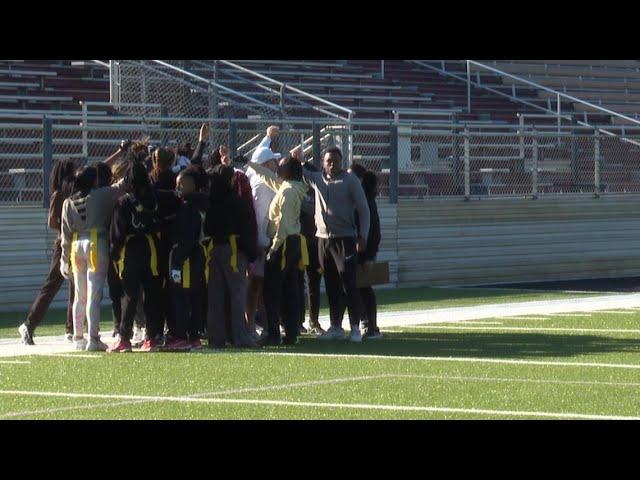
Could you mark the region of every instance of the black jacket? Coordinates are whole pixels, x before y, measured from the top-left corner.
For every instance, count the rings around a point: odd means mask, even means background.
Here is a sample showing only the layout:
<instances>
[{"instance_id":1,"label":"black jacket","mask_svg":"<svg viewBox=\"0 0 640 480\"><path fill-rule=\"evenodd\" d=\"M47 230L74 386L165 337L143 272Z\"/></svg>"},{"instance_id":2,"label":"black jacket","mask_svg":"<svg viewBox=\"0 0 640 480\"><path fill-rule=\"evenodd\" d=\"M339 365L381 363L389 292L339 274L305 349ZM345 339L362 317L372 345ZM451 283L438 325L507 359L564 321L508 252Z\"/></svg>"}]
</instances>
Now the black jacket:
<instances>
[{"instance_id":1,"label":"black jacket","mask_svg":"<svg viewBox=\"0 0 640 480\"><path fill-rule=\"evenodd\" d=\"M370 212L370 227L367 242L367 246L365 252L359 253L358 256L358 262L363 263L366 261L373 261L375 258L378 252L381 239L381 232L380 221L376 202L374 197L370 196L367 196L367 201ZM359 225L357 212L355 212L356 221L356 225Z\"/></svg>"},{"instance_id":2,"label":"black jacket","mask_svg":"<svg viewBox=\"0 0 640 480\"><path fill-rule=\"evenodd\" d=\"M120 253L126 242L128 235L132 235L140 240L147 234L156 234L159 230L160 224L157 205L154 194L151 191L150 198L145 201L145 205L139 202L133 195L127 194L121 197L116 203L113 214L110 230L110 256L111 260L116 261L120 258ZM146 244L146 239L144 242L139 242Z\"/></svg>"},{"instance_id":3,"label":"black jacket","mask_svg":"<svg viewBox=\"0 0 640 480\"><path fill-rule=\"evenodd\" d=\"M179 207L171 229L171 243L172 247L171 264L171 269L180 269L187 258L191 258L195 252L199 256L201 252L200 242L202 238L205 217L209 206L209 200L207 196L198 192L185 195Z\"/></svg>"},{"instance_id":4,"label":"black jacket","mask_svg":"<svg viewBox=\"0 0 640 480\"><path fill-rule=\"evenodd\" d=\"M211 237L214 243L227 243L230 235L234 234L238 235L237 243L239 248L248 258L248 262L253 262L257 257L257 249L254 237L252 242L251 213L245 202L241 199L232 191L228 191L223 195L212 198L205 220L205 234Z\"/></svg>"}]
</instances>

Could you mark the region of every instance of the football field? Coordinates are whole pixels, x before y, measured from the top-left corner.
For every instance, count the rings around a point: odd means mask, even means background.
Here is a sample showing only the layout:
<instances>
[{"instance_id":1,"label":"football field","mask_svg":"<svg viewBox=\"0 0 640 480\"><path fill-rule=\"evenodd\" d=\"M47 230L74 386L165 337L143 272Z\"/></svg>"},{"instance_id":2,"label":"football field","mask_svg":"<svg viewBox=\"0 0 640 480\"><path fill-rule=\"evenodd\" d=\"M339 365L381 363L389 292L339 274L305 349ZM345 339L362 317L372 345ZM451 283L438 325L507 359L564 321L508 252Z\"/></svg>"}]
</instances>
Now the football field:
<instances>
[{"instance_id":1,"label":"football field","mask_svg":"<svg viewBox=\"0 0 640 480\"><path fill-rule=\"evenodd\" d=\"M635 295L619 294L621 307L595 310L585 305L595 296L570 293L420 289L379 291L383 339L356 344L345 342L323 343L304 335L296 346L267 348L257 351L225 350L184 353L116 354L79 352L47 353L37 347L21 347L19 354L0 355L0 419L609 419L640 418L640 302ZM529 313L510 314L503 308L499 316L460 320L455 314L471 307L496 304L538 305L543 301L550 305L565 302L564 312L546 313L538 306ZM15 315L2 314L1 347L17 343ZM392 325L404 312L425 322ZM53 322L48 326L61 336L61 326ZM431 321L444 311L451 319ZM34 338L45 340L48 330Z\"/></svg>"}]
</instances>

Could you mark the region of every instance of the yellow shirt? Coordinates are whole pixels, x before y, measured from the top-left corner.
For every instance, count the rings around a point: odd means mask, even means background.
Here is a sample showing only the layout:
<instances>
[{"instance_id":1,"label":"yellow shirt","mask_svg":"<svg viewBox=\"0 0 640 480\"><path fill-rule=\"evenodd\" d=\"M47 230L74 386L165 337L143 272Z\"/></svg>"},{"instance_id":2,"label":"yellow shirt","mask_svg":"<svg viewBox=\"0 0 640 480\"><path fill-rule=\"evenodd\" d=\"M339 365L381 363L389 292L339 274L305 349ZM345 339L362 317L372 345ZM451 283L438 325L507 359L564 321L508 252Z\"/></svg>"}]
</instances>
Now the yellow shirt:
<instances>
[{"instance_id":1,"label":"yellow shirt","mask_svg":"<svg viewBox=\"0 0 640 480\"><path fill-rule=\"evenodd\" d=\"M261 165L250 163L250 165L267 186L277 193L271 202L268 214L269 220L268 235L273 237L269 253L272 254L278 250L285 240L287 236L300 233L301 229L300 224L300 207L308 188L306 185L298 181L284 181L278 178L275 173Z\"/></svg>"}]
</instances>

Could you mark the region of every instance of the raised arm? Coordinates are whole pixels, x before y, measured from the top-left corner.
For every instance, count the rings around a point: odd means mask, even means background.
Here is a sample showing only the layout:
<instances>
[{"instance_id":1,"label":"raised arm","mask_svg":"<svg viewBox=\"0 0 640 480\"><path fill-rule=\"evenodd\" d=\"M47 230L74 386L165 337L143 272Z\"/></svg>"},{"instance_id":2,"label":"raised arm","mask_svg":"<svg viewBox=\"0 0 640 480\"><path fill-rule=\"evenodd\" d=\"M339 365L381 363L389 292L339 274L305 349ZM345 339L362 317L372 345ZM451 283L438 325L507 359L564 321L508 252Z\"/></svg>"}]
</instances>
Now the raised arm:
<instances>
[{"instance_id":1,"label":"raised arm","mask_svg":"<svg viewBox=\"0 0 640 480\"><path fill-rule=\"evenodd\" d=\"M114 153L103 161L106 165L110 167L127 152L131 144L131 140L123 140L120 144L118 148L115 153Z\"/></svg>"},{"instance_id":2,"label":"raised arm","mask_svg":"<svg viewBox=\"0 0 640 480\"><path fill-rule=\"evenodd\" d=\"M198 144L192 156L191 160L191 164L202 165L202 159L204 151L207 141L209 130L209 126L207 123L203 123L200 129L199 135L199 139Z\"/></svg>"}]
</instances>

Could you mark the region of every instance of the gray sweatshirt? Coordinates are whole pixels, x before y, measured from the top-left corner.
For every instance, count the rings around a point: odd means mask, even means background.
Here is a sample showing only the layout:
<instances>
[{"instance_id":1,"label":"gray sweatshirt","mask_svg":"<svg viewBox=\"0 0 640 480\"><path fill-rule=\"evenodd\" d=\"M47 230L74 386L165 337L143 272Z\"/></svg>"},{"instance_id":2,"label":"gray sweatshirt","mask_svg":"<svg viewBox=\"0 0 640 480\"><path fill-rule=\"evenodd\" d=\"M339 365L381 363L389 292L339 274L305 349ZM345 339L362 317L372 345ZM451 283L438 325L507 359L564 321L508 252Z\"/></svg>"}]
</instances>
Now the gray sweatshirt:
<instances>
[{"instance_id":1,"label":"gray sweatshirt","mask_svg":"<svg viewBox=\"0 0 640 480\"><path fill-rule=\"evenodd\" d=\"M88 235L91 229L96 229L99 235L105 236L109 229L114 206L118 198L124 194L124 183L122 180L113 185L94 189L85 197L79 198L68 197L64 202L62 209L61 242L62 255L61 262L65 264L69 264L72 239L73 233L76 232L80 235Z\"/></svg>"},{"instance_id":2,"label":"gray sweatshirt","mask_svg":"<svg viewBox=\"0 0 640 480\"><path fill-rule=\"evenodd\" d=\"M303 181L315 190L315 221L317 229L316 236L322 238L347 237L356 237L357 231L355 223L354 212L358 211L359 223L359 231L361 236L366 239L368 235L370 223L370 212L365 194L358 178L354 175L344 171L329 180L323 172L314 172L303 169Z\"/></svg>"}]
</instances>

